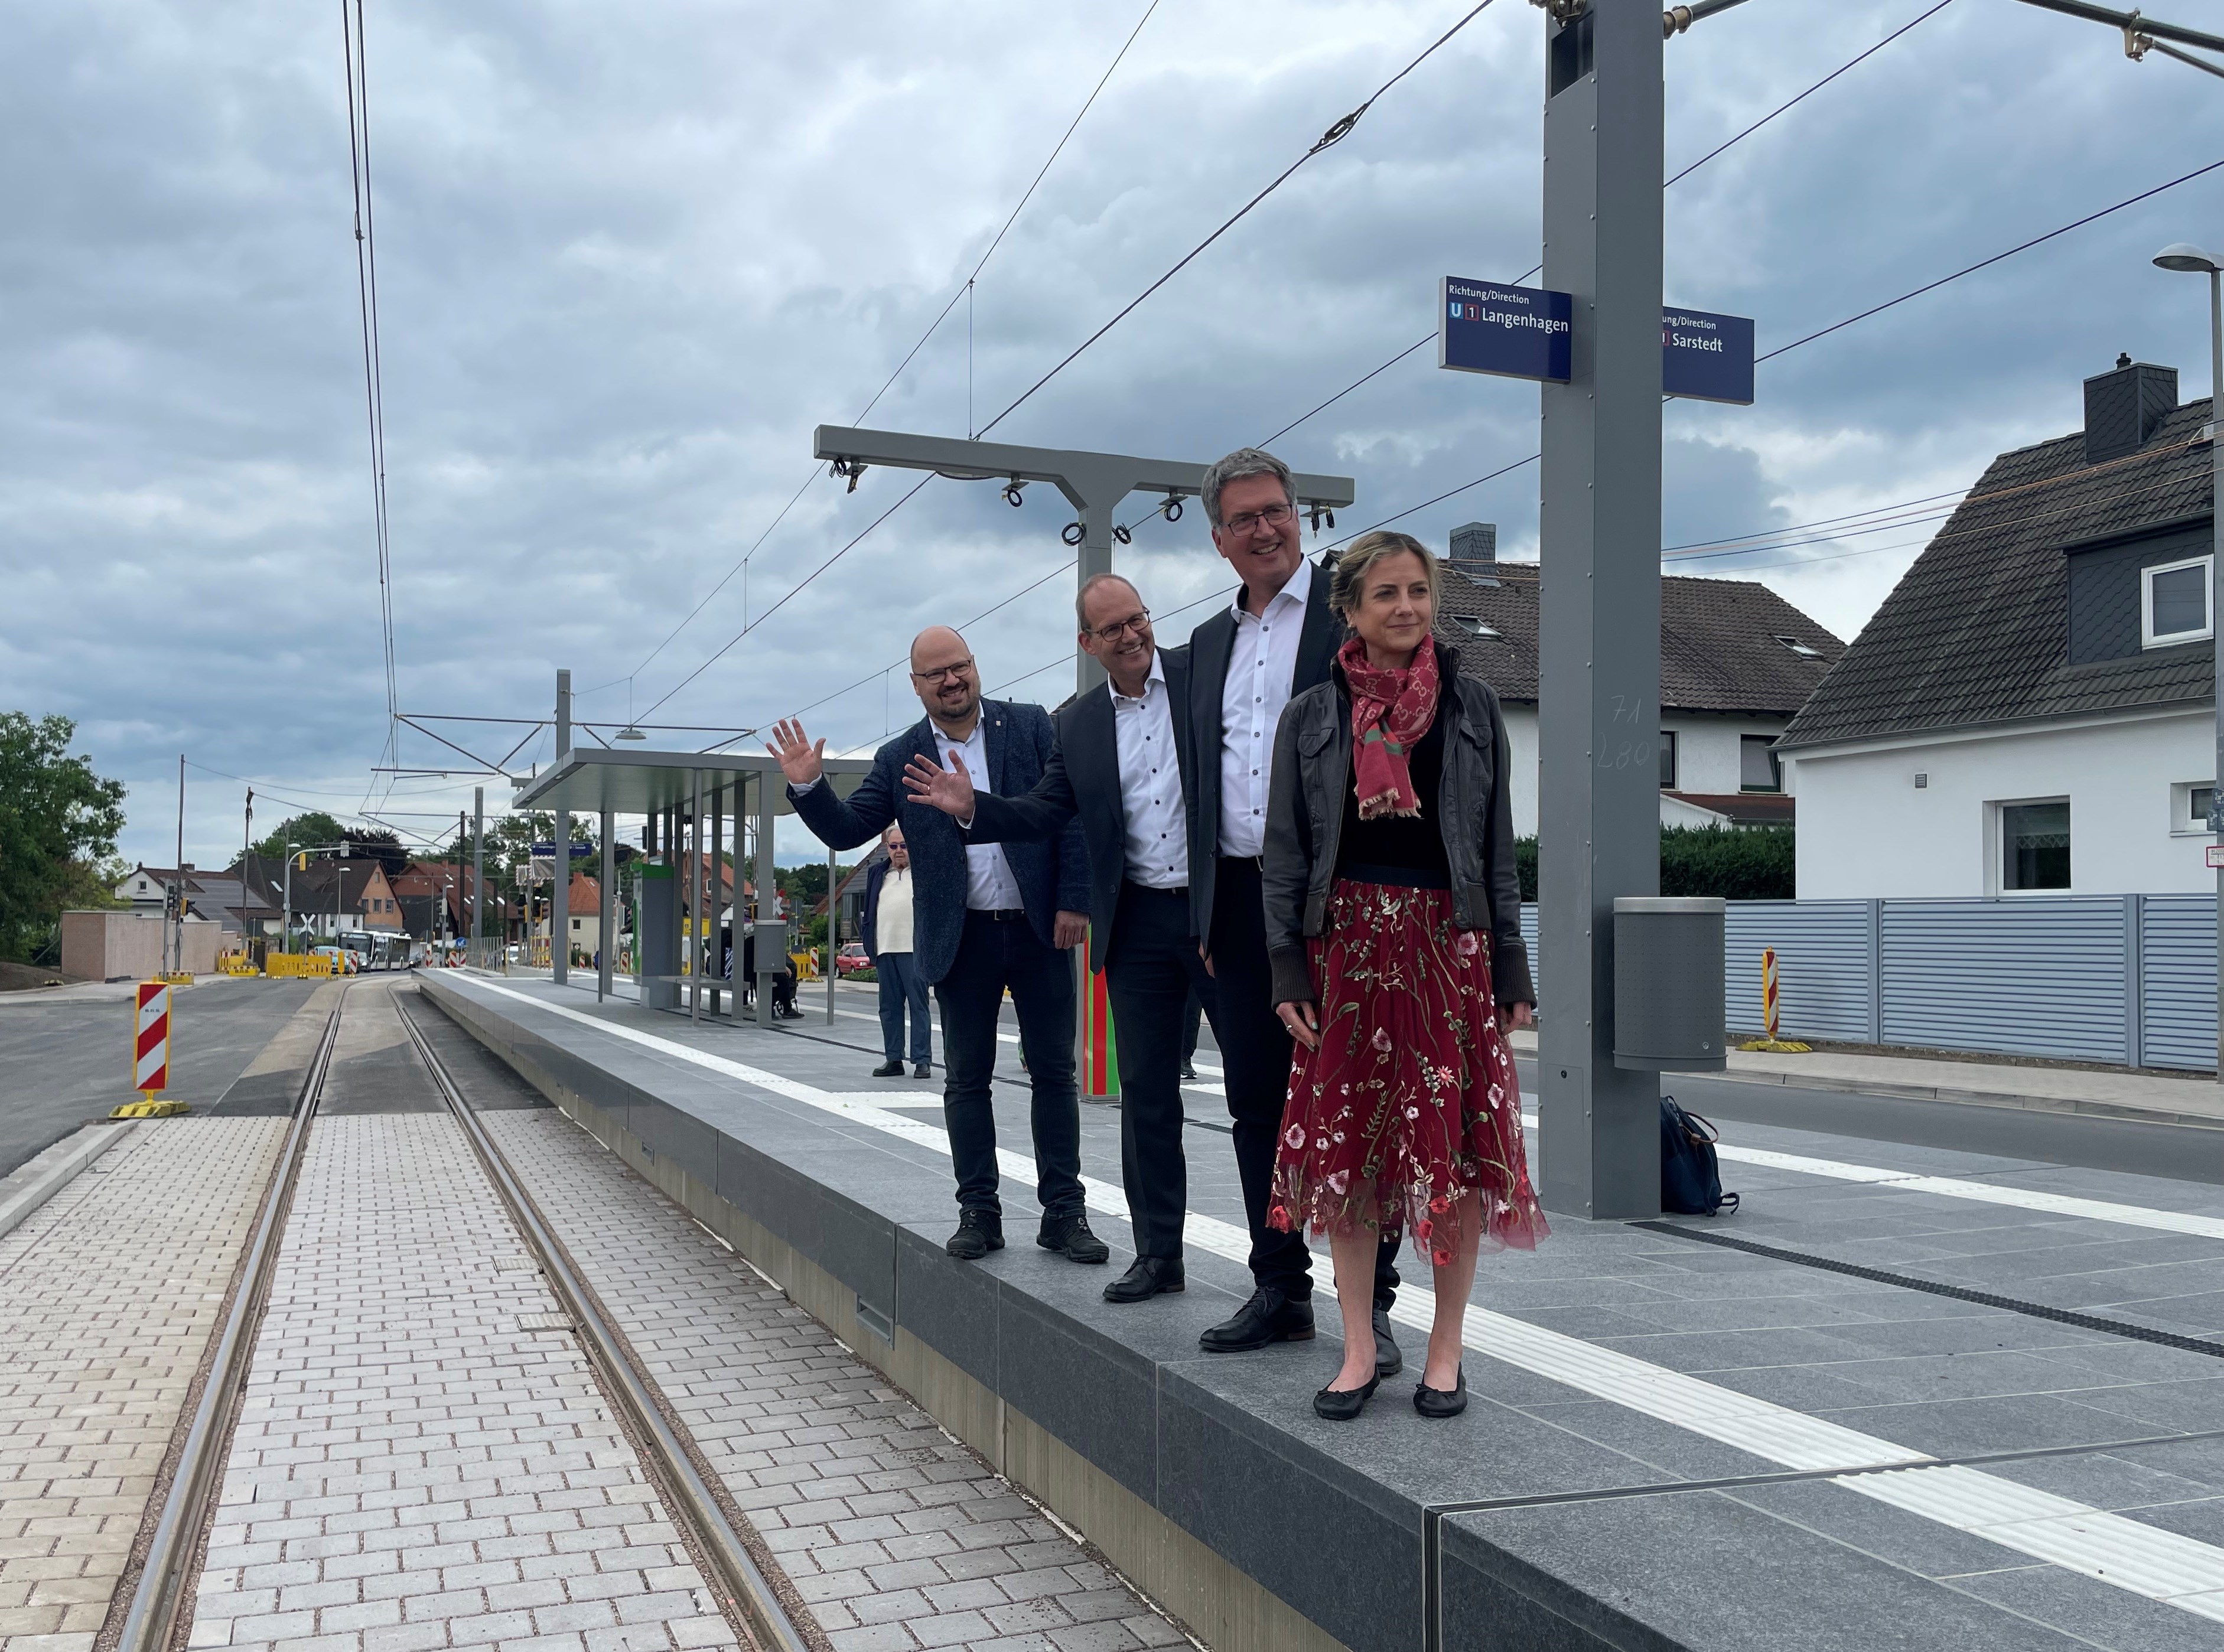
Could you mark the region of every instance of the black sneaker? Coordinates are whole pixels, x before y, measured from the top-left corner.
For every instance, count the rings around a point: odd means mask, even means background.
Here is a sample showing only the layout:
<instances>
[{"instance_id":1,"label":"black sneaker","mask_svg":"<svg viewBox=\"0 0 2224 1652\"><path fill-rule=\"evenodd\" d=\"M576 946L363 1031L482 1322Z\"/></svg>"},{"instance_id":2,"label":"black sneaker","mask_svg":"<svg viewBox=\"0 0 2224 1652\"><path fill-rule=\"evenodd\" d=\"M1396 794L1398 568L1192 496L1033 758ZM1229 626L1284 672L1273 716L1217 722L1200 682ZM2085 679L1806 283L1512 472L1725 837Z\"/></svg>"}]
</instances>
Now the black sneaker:
<instances>
[{"instance_id":1,"label":"black sneaker","mask_svg":"<svg viewBox=\"0 0 2224 1652\"><path fill-rule=\"evenodd\" d=\"M1071 1261L1088 1264L1101 1264L1109 1261L1109 1247L1092 1233L1084 1214L1077 1213L1066 1217L1046 1218L1036 1241L1040 1247L1065 1254Z\"/></svg>"},{"instance_id":2,"label":"black sneaker","mask_svg":"<svg viewBox=\"0 0 2224 1652\"><path fill-rule=\"evenodd\" d=\"M903 1063L900 1061L889 1061L884 1062L872 1070L871 1076L877 1078L886 1078L901 1075L904 1070Z\"/></svg>"},{"instance_id":3,"label":"black sneaker","mask_svg":"<svg viewBox=\"0 0 2224 1652\"><path fill-rule=\"evenodd\" d=\"M968 1209L962 1212L958 1228L945 1244L946 1252L954 1258L970 1261L982 1258L988 1252L1005 1247L998 1214L982 1209Z\"/></svg>"},{"instance_id":4,"label":"black sneaker","mask_svg":"<svg viewBox=\"0 0 2224 1652\"><path fill-rule=\"evenodd\" d=\"M1196 1081L1198 1075L1191 1062L1185 1059L1181 1065L1179 1077L1185 1081Z\"/></svg>"}]
</instances>

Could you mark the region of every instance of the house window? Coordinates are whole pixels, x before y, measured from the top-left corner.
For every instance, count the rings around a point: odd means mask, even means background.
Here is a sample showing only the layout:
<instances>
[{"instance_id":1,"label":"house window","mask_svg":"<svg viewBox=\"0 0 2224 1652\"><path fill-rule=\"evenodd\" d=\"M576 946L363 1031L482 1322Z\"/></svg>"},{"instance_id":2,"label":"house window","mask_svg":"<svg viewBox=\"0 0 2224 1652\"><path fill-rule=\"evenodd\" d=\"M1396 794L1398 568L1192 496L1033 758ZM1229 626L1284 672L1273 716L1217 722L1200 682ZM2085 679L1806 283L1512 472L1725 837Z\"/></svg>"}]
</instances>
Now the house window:
<instances>
[{"instance_id":1,"label":"house window","mask_svg":"<svg viewBox=\"0 0 2224 1652\"><path fill-rule=\"evenodd\" d=\"M2208 783L2183 782L2173 784L2170 788L2170 831L2176 835L2205 835L2209 832L2208 819L2215 787Z\"/></svg>"},{"instance_id":2,"label":"house window","mask_svg":"<svg viewBox=\"0 0 2224 1652\"><path fill-rule=\"evenodd\" d=\"M1779 634L1774 638L1778 642L1796 655L1804 659L1822 659L1821 651L1798 638L1789 635Z\"/></svg>"},{"instance_id":3,"label":"house window","mask_svg":"<svg viewBox=\"0 0 2224 1652\"><path fill-rule=\"evenodd\" d=\"M1773 738L1766 735L1742 735L1741 739L1741 789L1745 791L1781 791L1781 766L1773 749Z\"/></svg>"},{"instance_id":4,"label":"house window","mask_svg":"<svg viewBox=\"0 0 2224 1652\"><path fill-rule=\"evenodd\" d=\"M2141 571L2141 592L2142 647L2151 648L2209 639L2213 634L2209 608L2211 558L2203 557L2155 565Z\"/></svg>"},{"instance_id":5,"label":"house window","mask_svg":"<svg viewBox=\"0 0 2224 1652\"><path fill-rule=\"evenodd\" d=\"M1664 790L1673 790L1677 785L1677 737L1675 732L1662 730L1659 738L1659 787Z\"/></svg>"},{"instance_id":6,"label":"house window","mask_svg":"<svg viewBox=\"0 0 2224 1652\"><path fill-rule=\"evenodd\" d=\"M2067 799L2009 804L2001 806L2001 886L2004 891L2066 890L2070 887L2070 804Z\"/></svg>"}]
</instances>

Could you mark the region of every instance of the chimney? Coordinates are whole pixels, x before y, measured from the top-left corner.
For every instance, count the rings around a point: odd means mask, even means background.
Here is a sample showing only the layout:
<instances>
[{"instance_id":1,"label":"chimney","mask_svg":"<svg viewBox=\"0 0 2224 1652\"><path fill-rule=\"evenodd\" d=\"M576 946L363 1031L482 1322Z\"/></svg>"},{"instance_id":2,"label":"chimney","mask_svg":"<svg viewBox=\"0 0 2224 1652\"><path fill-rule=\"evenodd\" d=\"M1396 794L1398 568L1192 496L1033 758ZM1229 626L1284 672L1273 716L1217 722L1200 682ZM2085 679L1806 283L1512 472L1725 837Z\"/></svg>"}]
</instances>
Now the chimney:
<instances>
[{"instance_id":1,"label":"chimney","mask_svg":"<svg viewBox=\"0 0 2224 1652\"><path fill-rule=\"evenodd\" d=\"M1478 584L1496 586L1495 524L1470 521L1453 529L1450 537L1450 552L1446 560L1448 565Z\"/></svg>"},{"instance_id":2,"label":"chimney","mask_svg":"<svg viewBox=\"0 0 2224 1652\"><path fill-rule=\"evenodd\" d=\"M2127 354L2120 354L2114 370L2084 380L2085 449L2087 463L2096 464L2138 451L2178 405L2177 369L2132 361Z\"/></svg>"}]
</instances>

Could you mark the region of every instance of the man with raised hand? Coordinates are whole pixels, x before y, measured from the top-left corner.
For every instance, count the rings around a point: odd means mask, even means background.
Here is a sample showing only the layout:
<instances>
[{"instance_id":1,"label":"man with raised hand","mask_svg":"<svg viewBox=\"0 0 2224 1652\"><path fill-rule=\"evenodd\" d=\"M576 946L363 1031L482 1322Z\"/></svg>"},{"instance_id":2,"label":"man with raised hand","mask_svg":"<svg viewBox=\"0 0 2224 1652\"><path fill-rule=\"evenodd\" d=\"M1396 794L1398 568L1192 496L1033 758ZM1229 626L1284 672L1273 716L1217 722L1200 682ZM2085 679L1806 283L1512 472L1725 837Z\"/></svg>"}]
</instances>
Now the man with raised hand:
<instances>
[{"instance_id":1,"label":"man with raised hand","mask_svg":"<svg viewBox=\"0 0 2224 1652\"><path fill-rule=\"evenodd\" d=\"M823 781L824 739L812 742L798 720L780 720L768 749L780 762L798 817L829 848L853 848L900 821L913 865L914 968L934 988L941 1015L945 1074L945 1109L961 1217L945 1248L953 1258L973 1261L1003 1245L992 1085L1001 1004L1008 989L1014 1005L1032 1092L1031 1123L1042 1217L1037 1244L1081 1263L1103 1264L1109 1250L1089 1228L1079 1168L1079 1129L1074 1056L1076 1001L1072 968L1058 951L1077 944L1086 931L1087 856L1077 825L1051 843L968 845L945 814L905 798L899 776L913 758L942 766L962 756L979 788L1001 793L1023 792L1038 782L1055 746L1049 715L1035 704L983 700L976 660L957 631L939 625L920 632L911 646L911 678L926 714L919 723L878 748L872 770L846 801Z\"/></svg>"},{"instance_id":2,"label":"man with raised hand","mask_svg":"<svg viewBox=\"0 0 2224 1652\"><path fill-rule=\"evenodd\" d=\"M1282 709L1295 693L1327 680L1343 627L1328 608L1329 573L1305 559L1290 470L1277 457L1248 447L1227 455L1207 470L1199 489L1215 545L1242 580L1232 603L1200 623L1191 636L1191 741L1196 755L1197 846L1190 886L1194 917L1214 974L1215 1029L1250 1236L1254 1293L1233 1318L1203 1333L1199 1345L1208 1352L1242 1352L1314 1336L1310 1252L1301 1233L1277 1231L1267 1224L1275 1157L1293 1055L1291 1037L1276 1012L1265 933L1260 865L1275 735ZM1387 1226L1377 1254L1374 1318L1379 1374L1388 1377L1403 1367L1387 1313L1395 1296L1398 1233Z\"/></svg>"},{"instance_id":3,"label":"man with raised hand","mask_svg":"<svg viewBox=\"0 0 2224 1652\"><path fill-rule=\"evenodd\" d=\"M957 821L971 845L1051 840L1080 820L1088 842L1091 968L1107 976L1121 1077L1122 1176L1138 1255L1133 1265L1103 1291L1108 1302L1134 1302L1185 1289L1182 1239L1187 1192L1179 1074L1182 1013L1192 991L1210 996L1189 906L1191 764L1182 710L1187 696L1188 659L1157 650L1147 608L1128 580L1106 572L1085 581L1076 599L1080 646L1105 666L1109 680L1068 703L1054 715L1057 747L1039 782L1025 797L981 791L961 756L945 767L915 757L902 777L909 795Z\"/></svg>"}]
</instances>

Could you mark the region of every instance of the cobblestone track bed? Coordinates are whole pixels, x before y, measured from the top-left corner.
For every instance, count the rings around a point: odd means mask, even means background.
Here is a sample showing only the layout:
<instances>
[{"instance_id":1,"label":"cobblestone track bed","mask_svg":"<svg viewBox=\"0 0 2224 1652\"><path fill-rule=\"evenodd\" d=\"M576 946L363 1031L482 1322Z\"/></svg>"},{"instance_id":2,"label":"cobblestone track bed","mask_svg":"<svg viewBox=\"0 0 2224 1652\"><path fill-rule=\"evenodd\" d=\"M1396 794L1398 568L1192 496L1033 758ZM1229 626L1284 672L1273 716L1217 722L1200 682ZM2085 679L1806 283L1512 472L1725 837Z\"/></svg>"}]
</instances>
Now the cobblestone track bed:
<instances>
[{"instance_id":1,"label":"cobblestone track bed","mask_svg":"<svg viewBox=\"0 0 2224 1652\"><path fill-rule=\"evenodd\" d=\"M1130 1590L1115 1573L814 1321L559 1112L520 1110L484 1115L486 1126L736 1505L756 1526L837 1652L911 1652L912 1649L964 1648L975 1652L1106 1652L1188 1644L1185 1633Z\"/></svg>"},{"instance_id":2,"label":"cobblestone track bed","mask_svg":"<svg viewBox=\"0 0 2224 1652\"><path fill-rule=\"evenodd\" d=\"M204 1355L285 1130L281 1119L183 1118L141 1126L136 1139L115 1148L0 1242L0 1642L11 1652L90 1652L124 1569L182 1406Z\"/></svg>"},{"instance_id":3,"label":"cobblestone track bed","mask_svg":"<svg viewBox=\"0 0 2224 1652\"><path fill-rule=\"evenodd\" d=\"M736 1639L684 1548L458 1126L442 1111L320 1117L314 1125L237 1426L194 1605L188 1645L336 1652L422 1652L486 1645L573 1652L732 1647ZM351 996L348 1016L394 1015L384 992Z\"/></svg>"}]
</instances>

